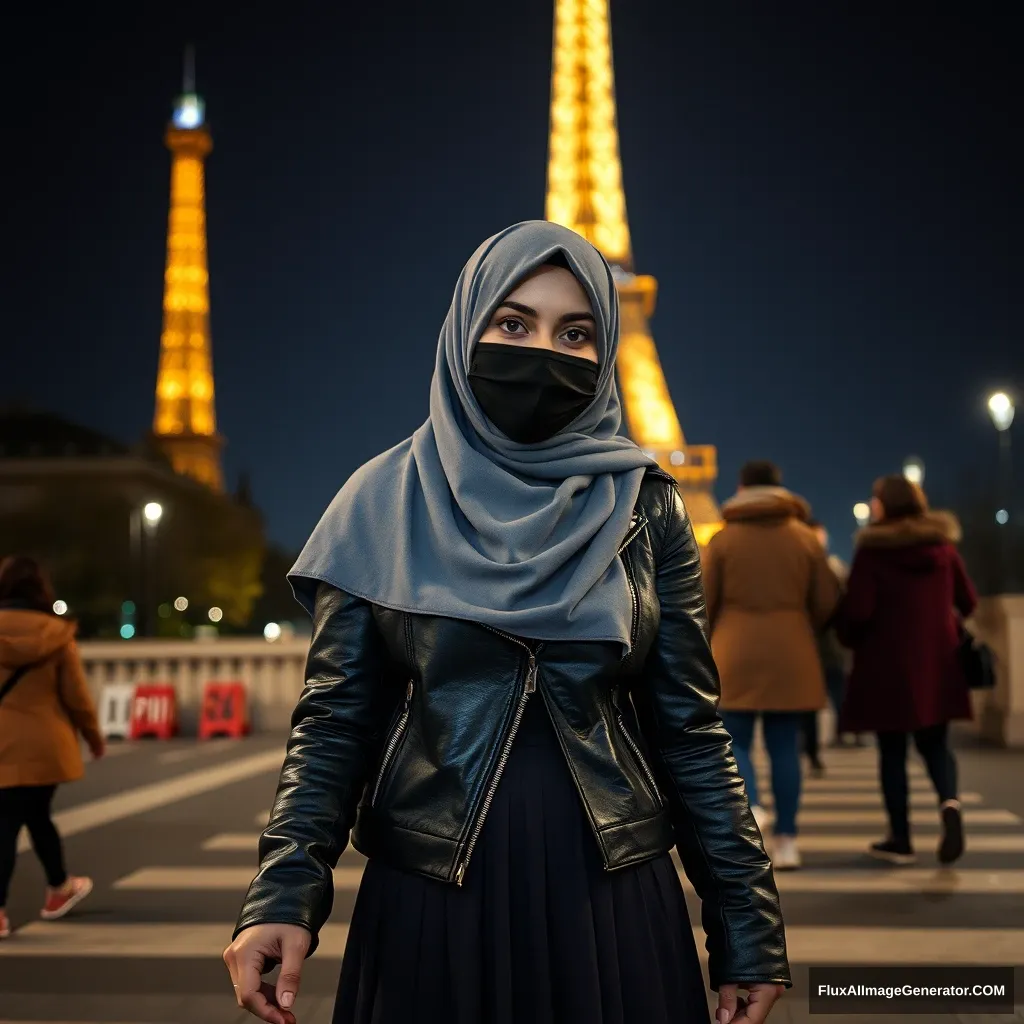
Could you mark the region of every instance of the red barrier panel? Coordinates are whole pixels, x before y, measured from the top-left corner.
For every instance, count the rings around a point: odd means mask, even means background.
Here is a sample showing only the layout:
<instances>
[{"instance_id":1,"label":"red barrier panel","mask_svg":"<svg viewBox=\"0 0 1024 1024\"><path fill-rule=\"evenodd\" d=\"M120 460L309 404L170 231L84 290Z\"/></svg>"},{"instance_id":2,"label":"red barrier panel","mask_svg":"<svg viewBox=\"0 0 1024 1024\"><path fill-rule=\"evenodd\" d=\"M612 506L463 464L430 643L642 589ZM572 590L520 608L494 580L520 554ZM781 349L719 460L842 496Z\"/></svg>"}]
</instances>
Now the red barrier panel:
<instances>
[{"instance_id":1,"label":"red barrier panel","mask_svg":"<svg viewBox=\"0 0 1024 1024\"><path fill-rule=\"evenodd\" d=\"M179 728L175 687L168 684L141 684L136 686L131 708L129 735L131 739L150 738L169 739L177 735Z\"/></svg>"},{"instance_id":2,"label":"red barrier panel","mask_svg":"<svg viewBox=\"0 0 1024 1024\"><path fill-rule=\"evenodd\" d=\"M210 682L205 685L199 724L199 739L207 739L217 737L240 738L249 734L250 730L247 702L247 690L242 682Z\"/></svg>"}]
</instances>

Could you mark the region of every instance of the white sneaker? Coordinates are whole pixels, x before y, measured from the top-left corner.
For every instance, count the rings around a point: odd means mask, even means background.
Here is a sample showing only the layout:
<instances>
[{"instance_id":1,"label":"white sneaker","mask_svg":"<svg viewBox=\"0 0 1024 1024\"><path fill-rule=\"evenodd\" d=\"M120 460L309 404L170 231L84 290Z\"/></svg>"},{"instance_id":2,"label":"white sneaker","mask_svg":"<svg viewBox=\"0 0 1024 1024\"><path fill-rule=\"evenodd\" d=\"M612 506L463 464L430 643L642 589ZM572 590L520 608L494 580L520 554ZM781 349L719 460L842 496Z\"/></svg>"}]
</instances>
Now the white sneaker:
<instances>
[{"instance_id":1,"label":"white sneaker","mask_svg":"<svg viewBox=\"0 0 1024 1024\"><path fill-rule=\"evenodd\" d=\"M774 870L794 870L801 867L802 861L795 836L787 835L775 835L774 840L772 858Z\"/></svg>"}]
</instances>

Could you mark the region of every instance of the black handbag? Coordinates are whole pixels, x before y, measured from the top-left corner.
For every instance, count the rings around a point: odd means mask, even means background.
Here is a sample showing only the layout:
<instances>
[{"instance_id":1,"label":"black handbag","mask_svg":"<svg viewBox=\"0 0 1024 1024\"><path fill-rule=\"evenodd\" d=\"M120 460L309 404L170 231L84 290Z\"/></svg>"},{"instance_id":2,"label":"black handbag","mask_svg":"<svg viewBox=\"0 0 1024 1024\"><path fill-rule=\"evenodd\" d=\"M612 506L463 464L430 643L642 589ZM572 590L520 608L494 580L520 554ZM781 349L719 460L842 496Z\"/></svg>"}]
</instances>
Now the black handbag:
<instances>
[{"instance_id":1,"label":"black handbag","mask_svg":"<svg viewBox=\"0 0 1024 1024\"><path fill-rule=\"evenodd\" d=\"M996 685L995 658L990 647L978 640L961 624L959 628L960 640L958 652L961 665L969 688L973 690L993 689Z\"/></svg>"}]
</instances>

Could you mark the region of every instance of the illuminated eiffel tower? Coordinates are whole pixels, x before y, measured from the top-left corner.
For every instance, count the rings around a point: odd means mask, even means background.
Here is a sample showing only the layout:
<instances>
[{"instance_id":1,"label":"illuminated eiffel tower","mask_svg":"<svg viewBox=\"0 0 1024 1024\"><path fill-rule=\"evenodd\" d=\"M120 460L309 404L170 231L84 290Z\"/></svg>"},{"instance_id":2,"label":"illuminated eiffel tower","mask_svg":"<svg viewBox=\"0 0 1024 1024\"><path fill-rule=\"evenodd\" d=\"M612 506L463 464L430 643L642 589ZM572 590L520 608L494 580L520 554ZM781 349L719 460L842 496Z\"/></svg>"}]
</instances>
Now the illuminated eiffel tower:
<instances>
[{"instance_id":1,"label":"illuminated eiffel tower","mask_svg":"<svg viewBox=\"0 0 1024 1024\"><path fill-rule=\"evenodd\" d=\"M204 174L204 160L212 149L212 139L204 120L204 103L195 90L192 51L187 51L184 87L164 139L172 154L171 186L163 308L164 312L153 428L156 443L169 459L175 471L191 477L217 491L223 491L221 460L222 439L217 435L214 402L214 386L210 333Z\"/></svg>"},{"instance_id":2,"label":"illuminated eiffel tower","mask_svg":"<svg viewBox=\"0 0 1024 1024\"><path fill-rule=\"evenodd\" d=\"M631 438L679 482L699 543L705 544L720 527L720 513L712 491L718 473L715 447L687 445L664 375L648 323L656 304L657 282L653 277L634 273L619 153L608 0L555 0L554 48L546 207L545 218L573 229L600 250L614 269L620 300L621 326L618 373L627 429Z\"/></svg>"}]
</instances>

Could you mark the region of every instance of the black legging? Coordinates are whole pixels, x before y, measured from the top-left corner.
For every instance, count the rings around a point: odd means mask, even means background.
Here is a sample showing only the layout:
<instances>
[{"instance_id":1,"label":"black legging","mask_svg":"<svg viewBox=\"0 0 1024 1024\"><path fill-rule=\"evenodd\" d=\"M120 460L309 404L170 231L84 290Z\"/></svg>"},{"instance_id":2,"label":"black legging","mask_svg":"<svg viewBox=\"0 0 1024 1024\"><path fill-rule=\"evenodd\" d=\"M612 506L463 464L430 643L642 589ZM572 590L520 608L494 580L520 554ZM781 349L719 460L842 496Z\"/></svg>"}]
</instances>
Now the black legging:
<instances>
[{"instance_id":1,"label":"black legging","mask_svg":"<svg viewBox=\"0 0 1024 1024\"><path fill-rule=\"evenodd\" d=\"M35 853L43 865L48 885L54 888L60 887L67 880L61 839L52 821L50 809L56 786L0 787L0 908L5 907L10 882L15 866L18 836L22 827L27 826Z\"/></svg>"},{"instance_id":2,"label":"black legging","mask_svg":"<svg viewBox=\"0 0 1024 1024\"><path fill-rule=\"evenodd\" d=\"M907 741L909 734L905 732L879 732L878 737L880 773L883 795L890 822L892 839L908 842L910 835L908 809ZM944 723L913 732L915 745L925 764L940 803L957 799L957 764L948 744L948 725Z\"/></svg>"}]
</instances>

